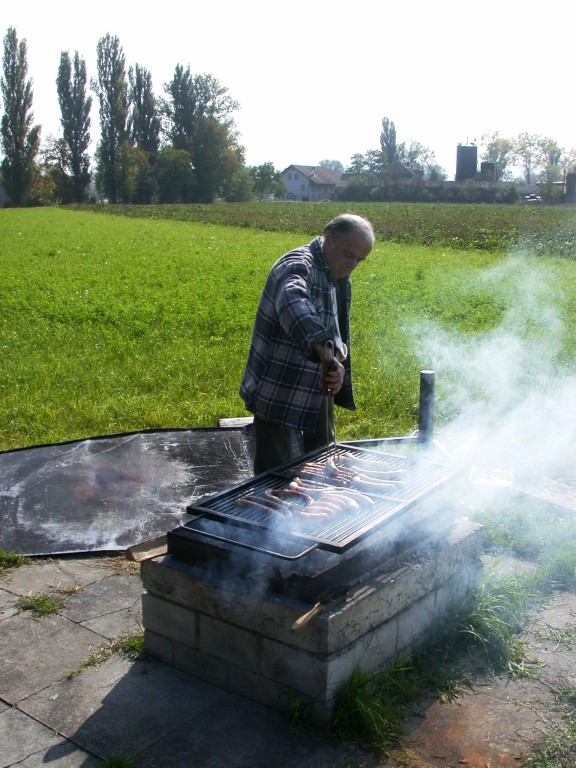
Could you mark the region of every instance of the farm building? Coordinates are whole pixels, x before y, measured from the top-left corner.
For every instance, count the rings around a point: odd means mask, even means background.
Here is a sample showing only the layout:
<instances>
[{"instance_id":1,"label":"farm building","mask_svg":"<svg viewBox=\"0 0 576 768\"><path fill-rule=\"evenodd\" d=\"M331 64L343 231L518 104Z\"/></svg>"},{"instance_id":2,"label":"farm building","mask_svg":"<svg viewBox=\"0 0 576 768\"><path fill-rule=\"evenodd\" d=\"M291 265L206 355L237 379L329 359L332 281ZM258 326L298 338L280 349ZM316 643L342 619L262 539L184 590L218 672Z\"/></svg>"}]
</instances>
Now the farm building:
<instances>
[{"instance_id":1,"label":"farm building","mask_svg":"<svg viewBox=\"0 0 576 768\"><path fill-rule=\"evenodd\" d=\"M342 176L327 167L319 166L289 165L282 173L282 179L286 189L286 197L291 200L308 201L316 201L334 198L336 187Z\"/></svg>"}]
</instances>

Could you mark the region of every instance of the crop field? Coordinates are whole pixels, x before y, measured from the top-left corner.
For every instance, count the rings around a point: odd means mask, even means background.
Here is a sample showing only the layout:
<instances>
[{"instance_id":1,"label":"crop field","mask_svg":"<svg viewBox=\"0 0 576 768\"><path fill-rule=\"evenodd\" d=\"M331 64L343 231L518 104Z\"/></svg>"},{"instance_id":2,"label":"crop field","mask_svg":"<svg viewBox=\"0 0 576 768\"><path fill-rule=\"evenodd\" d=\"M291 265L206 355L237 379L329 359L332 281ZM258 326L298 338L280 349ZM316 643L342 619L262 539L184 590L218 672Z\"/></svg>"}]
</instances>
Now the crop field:
<instances>
[{"instance_id":1,"label":"crop field","mask_svg":"<svg viewBox=\"0 0 576 768\"><path fill-rule=\"evenodd\" d=\"M547 254L576 258L576 212L573 207L532 205L493 205L377 203L370 204L304 203L250 203L219 205L115 206L94 208L102 212L137 217L202 222L270 231L301 232L314 237L328 221L341 212L351 210L370 219L380 239L404 244L437 245L453 248L496 250L527 249L536 254Z\"/></svg>"},{"instance_id":2,"label":"crop field","mask_svg":"<svg viewBox=\"0 0 576 768\"><path fill-rule=\"evenodd\" d=\"M220 418L247 415L238 393L259 296L269 268L283 252L312 238L343 207L330 204L265 203L250 205L12 209L0 210L0 450L144 429L213 427ZM357 412L337 412L338 439L401 435L416 429L420 370L435 369L437 385L436 423L450 423L470 397L493 401L493 391L483 385L484 380L520 391L549 390L551 376L572 376L575 356L576 276L574 209L519 206L428 206L376 204L353 207L373 220L378 238L371 256L353 274L352 352Z\"/></svg>"}]
</instances>

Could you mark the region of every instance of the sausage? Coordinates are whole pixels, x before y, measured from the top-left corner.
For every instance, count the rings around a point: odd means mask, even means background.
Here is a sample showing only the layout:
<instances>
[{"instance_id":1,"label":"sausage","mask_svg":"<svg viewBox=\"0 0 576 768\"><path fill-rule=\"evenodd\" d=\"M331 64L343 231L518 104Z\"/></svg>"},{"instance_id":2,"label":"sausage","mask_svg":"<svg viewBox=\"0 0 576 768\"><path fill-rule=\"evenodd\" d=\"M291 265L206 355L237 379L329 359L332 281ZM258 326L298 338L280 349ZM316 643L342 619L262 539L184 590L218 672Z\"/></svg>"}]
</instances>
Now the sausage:
<instances>
[{"instance_id":1,"label":"sausage","mask_svg":"<svg viewBox=\"0 0 576 768\"><path fill-rule=\"evenodd\" d=\"M326 492L326 486L307 484L297 478L296 478L290 483L290 487L297 489L299 488L305 492L313 500L321 498Z\"/></svg>"},{"instance_id":2,"label":"sausage","mask_svg":"<svg viewBox=\"0 0 576 768\"><path fill-rule=\"evenodd\" d=\"M369 469L358 466L350 467L355 470L358 475L362 475L377 480L386 480L392 482L400 482L401 475L405 474L406 470L381 470Z\"/></svg>"},{"instance_id":3,"label":"sausage","mask_svg":"<svg viewBox=\"0 0 576 768\"><path fill-rule=\"evenodd\" d=\"M258 501L244 497L236 500L235 504L242 507L246 507L253 511L269 515L280 521L285 521L286 517L283 513L265 504L263 499Z\"/></svg>"},{"instance_id":4,"label":"sausage","mask_svg":"<svg viewBox=\"0 0 576 768\"><path fill-rule=\"evenodd\" d=\"M326 522L329 518L329 516L326 512L301 510L298 514L299 519L307 523L322 523Z\"/></svg>"},{"instance_id":5,"label":"sausage","mask_svg":"<svg viewBox=\"0 0 576 768\"><path fill-rule=\"evenodd\" d=\"M322 474L317 470L300 467L294 471L293 477L296 476L304 478L302 479L318 480L322 481L325 485L336 486L340 486L340 487L348 485L350 481L327 476Z\"/></svg>"},{"instance_id":6,"label":"sausage","mask_svg":"<svg viewBox=\"0 0 576 768\"><path fill-rule=\"evenodd\" d=\"M338 515L342 512L341 508L327 500L323 499L319 500L314 500L311 504L306 507L305 512L317 512L325 513L330 516Z\"/></svg>"},{"instance_id":7,"label":"sausage","mask_svg":"<svg viewBox=\"0 0 576 768\"><path fill-rule=\"evenodd\" d=\"M327 501L330 503L335 503L340 506L341 511L344 513L358 514L360 511L360 507L357 501L341 492L342 491L336 491L332 492L326 492L324 495L323 501Z\"/></svg>"},{"instance_id":8,"label":"sausage","mask_svg":"<svg viewBox=\"0 0 576 768\"><path fill-rule=\"evenodd\" d=\"M397 468L393 469L387 468L386 464L381 462L364 459L358 456L344 455L339 458L339 462L356 472L362 474L369 474L376 473L383 476L381 479L399 479L406 474L406 470L402 468Z\"/></svg>"},{"instance_id":9,"label":"sausage","mask_svg":"<svg viewBox=\"0 0 576 768\"><path fill-rule=\"evenodd\" d=\"M338 465L331 463L309 462L303 466L302 469L308 469L319 472L324 477L339 479L343 480L350 479L354 476L355 472L351 469L347 467Z\"/></svg>"},{"instance_id":10,"label":"sausage","mask_svg":"<svg viewBox=\"0 0 576 768\"><path fill-rule=\"evenodd\" d=\"M272 493L272 489L268 488L264 492L264 496L268 503L275 508L285 513L290 512L290 505Z\"/></svg>"},{"instance_id":11,"label":"sausage","mask_svg":"<svg viewBox=\"0 0 576 768\"><path fill-rule=\"evenodd\" d=\"M374 506L374 502L371 497L357 490L347 488L338 491L338 493L344 496L347 496L353 500L356 501L360 508L364 507L368 508Z\"/></svg>"},{"instance_id":12,"label":"sausage","mask_svg":"<svg viewBox=\"0 0 576 768\"><path fill-rule=\"evenodd\" d=\"M280 488L278 489L270 489L270 494L287 503L291 507L298 509L302 509L308 505L313 499L303 491L292 488Z\"/></svg>"},{"instance_id":13,"label":"sausage","mask_svg":"<svg viewBox=\"0 0 576 768\"><path fill-rule=\"evenodd\" d=\"M353 484L354 488L367 493L374 493L382 495L389 495L396 488L395 484L381 481L376 481L370 478L363 476L357 476Z\"/></svg>"},{"instance_id":14,"label":"sausage","mask_svg":"<svg viewBox=\"0 0 576 768\"><path fill-rule=\"evenodd\" d=\"M250 494L243 497L242 498L243 501L249 501L254 503L263 505L269 508L277 511L284 512L288 511L288 507L284 506L282 509L282 504L279 500L274 500L265 496L259 496L254 494ZM279 503L274 503L276 501Z\"/></svg>"}]
</instances>

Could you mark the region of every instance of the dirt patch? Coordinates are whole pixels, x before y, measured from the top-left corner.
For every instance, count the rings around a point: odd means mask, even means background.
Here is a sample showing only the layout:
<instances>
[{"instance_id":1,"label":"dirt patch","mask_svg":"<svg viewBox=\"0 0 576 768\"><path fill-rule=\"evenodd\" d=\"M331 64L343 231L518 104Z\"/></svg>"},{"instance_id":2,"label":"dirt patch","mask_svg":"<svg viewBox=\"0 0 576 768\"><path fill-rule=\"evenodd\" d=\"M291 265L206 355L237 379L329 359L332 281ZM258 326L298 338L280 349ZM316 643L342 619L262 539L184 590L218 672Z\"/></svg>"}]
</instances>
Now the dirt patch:
<instances>
[{"instance_id":1,"label":"dirt patch","mask_svg":"<svg viewBox=\"0 0 576 768\"><path fill-rule=\"evenodd\" d=\"M424 703L405 725L402 761L385 763L382 767L401 764L413 768L456 768L463 765L469 768L505 768L518 765L521 758L538 748L544 738L561 725L567 708L567 693L573 697L576 689L576 593L561 593L554 596L544 608L533 614L521 640L526 644L528 656L534 663L534 678L491 677L478 680L451 702L432 700ZM501 562L503 569L516 567L513 562ZM522 570L524 564L515 564Z\"/></svg>"}]
</instances>

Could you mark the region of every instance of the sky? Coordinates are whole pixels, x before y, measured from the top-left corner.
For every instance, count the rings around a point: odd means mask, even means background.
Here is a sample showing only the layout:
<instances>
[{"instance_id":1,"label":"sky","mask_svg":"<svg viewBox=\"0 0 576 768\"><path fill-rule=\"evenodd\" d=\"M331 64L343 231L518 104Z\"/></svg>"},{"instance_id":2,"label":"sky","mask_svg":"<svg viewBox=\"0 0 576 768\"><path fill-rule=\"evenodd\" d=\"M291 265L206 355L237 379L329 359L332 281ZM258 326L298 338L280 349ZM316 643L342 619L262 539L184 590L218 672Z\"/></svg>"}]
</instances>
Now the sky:
<instances>
[{"instance_id":1,"label":"sky","mask_svg":"<svg viewBox=\"0 0 576 768\"><path fill-rule=\"evenodd\" d=\"M66 0L0 4L0 30L3 39L9 27L15 27L19 41L26 39L28 54L28 76L34 81L33 121L42 126L42 137L61 134L56 80L61 51L77 52L85 59L89 78L96 78L97 42L107 34L118 37L128 66L138 64L150 71L156 95L163 95L163 85L172 79L176 65L190 66L191 74L212 74L240 105L235 119L248 166L271 162L278 171L291 164L316 165L322 160L338 160L346 167L354 154L377 149L384 116L395 123L398 142L417 141L430 148L450 179L455 175L457 144L480 143L483 134L498 131L502 137L514 138L523 132L554 138L565 149L576 147L574 94L573 15L566 0L550 0L544 5L513 0L486 0L476 5L453 0L407 0L397 4L360 0L293 0L283 4L260 0L191 3L172 0L167 5L103 0L89 6ZM95 96L92 111L92 137L98 137L98 108Z\"/></svg>"}]
</instances>

